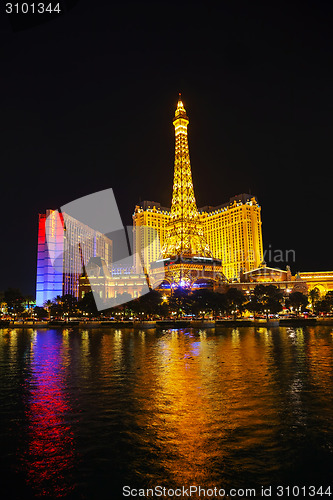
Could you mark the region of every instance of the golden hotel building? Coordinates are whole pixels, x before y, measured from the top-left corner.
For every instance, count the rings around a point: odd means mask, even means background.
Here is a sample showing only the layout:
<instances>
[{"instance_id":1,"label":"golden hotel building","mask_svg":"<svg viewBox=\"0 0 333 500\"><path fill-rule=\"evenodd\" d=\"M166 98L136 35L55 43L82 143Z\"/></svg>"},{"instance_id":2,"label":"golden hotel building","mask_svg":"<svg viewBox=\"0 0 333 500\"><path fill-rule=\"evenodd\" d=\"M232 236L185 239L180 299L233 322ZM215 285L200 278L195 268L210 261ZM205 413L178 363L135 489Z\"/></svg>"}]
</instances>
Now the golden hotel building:
<instances>
[{"instance_id":1,"label":"golden hotel building","mask_svg":"<svg viewBox=\"0 0 333 500\"><path fill-rule=\"evenodd\" d=\"M262 226L261 219L261 209L255 196L242 194L230 198L229 202L216 207L206 206L200 209L200 220L203 227L205 238L214 257L221 260L224 274L228 280L238 279L242 269L246 272L259 267L263 260ZM137 256L141 256L141 261L148 264L161 258L161 249L164 245L167 232L167 227L170 217L170 208L162 207L158 202L145 201L135 207L133 218L135 263L135 269L139 272L140 263Z\"/></svg>"}]
</instances>

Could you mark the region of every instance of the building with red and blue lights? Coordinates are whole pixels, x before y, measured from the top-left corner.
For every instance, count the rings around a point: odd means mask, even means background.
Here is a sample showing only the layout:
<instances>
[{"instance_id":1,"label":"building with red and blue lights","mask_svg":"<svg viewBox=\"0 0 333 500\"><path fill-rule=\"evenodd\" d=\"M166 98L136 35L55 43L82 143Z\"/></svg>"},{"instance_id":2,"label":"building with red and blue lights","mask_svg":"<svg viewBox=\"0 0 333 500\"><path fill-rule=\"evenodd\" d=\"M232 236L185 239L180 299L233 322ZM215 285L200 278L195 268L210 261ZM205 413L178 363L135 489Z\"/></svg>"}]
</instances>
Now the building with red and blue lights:
<instances>
[{"instance_id":1,"label":"building with red and blue lights","mask_svg":"<svg viewBox=\"0 0 333 500\"><path fill-rule=\"evenodd\" d=\"M36 294L36 306L43 306L45 302L54 300L58 296L69 294L79 299L79 279L83 272L84 266L91 257L102 257L110 269L112 264L112 241L104 235L65 213L49 209L43 214L39 214L38 241Z\"/></svg>"}]
</instances>

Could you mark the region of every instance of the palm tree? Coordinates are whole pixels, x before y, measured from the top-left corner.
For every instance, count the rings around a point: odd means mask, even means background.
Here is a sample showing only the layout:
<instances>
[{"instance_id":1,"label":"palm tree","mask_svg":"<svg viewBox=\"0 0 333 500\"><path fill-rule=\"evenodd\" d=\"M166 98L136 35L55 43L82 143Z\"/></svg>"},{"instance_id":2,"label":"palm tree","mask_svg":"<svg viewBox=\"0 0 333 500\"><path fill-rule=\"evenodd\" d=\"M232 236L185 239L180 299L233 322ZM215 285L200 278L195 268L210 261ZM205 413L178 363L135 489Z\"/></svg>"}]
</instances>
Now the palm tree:
<instances>
[{"instance_id":1,"label":"palm tree","mask_svg":"<svg viewBox=\"0 0 333 500\"><path fill-rule=\"evenodd\" d=\"M51 316L51 308L54 304L53 303L49 298L48 300L44 302L43 306L47 311L49 315L49 320Z\"/></svg>"},{"instance_id":2,"label":"palm tree","mask_svg":"<svg viewBox=\"0 0 333 500\"><path fill-rule=\"evenodd\" d=\"M318 301L320 297L320 293L318 288L316 287L309 291L309 296L311 303L312 311L314 312L315 305L317 301Z\"/></svg>"}]
</instances>

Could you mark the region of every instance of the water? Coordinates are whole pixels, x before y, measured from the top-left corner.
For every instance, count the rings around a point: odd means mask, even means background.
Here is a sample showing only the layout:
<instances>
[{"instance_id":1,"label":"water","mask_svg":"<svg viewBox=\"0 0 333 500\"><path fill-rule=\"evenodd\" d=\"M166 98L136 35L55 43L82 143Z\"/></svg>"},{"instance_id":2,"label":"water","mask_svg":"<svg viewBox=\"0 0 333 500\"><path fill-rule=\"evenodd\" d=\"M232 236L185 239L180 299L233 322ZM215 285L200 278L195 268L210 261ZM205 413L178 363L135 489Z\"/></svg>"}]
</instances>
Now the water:
<instances>
[{"instance_id":1,"label":"water","mask_svg":"<svg viewBox=\"0 0 333 500\"><path fill-rule=\"evenodd\" d=\"M0 382L1 484L7 498L20 499L36 498L121 499L123 486L134 488L153 488L158 485L168 488L196 485L206 488L255 488L257 498L263 486L304 486L327 487L332 482L333 456L333 327L308 327L304 328L251 328L204 330L133 331L129 329L61 330L52 329L0 330ZM163 498L178 498L170 493ZM191 499L200 498L193 493ZM301 492L298 496L309 497Z\"/></svg>"}]
</instances>

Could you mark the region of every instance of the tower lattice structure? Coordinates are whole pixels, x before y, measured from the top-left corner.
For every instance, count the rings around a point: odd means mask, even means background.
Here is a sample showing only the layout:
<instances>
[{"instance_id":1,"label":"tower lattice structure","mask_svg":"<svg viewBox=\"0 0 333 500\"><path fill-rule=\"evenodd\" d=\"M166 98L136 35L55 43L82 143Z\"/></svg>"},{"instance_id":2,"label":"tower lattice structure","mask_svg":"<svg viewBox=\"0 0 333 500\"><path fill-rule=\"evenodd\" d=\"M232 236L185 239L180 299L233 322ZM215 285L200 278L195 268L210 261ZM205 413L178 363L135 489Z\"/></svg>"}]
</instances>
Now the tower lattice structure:
<instances>
[{"instance_id":1,"label":"tower lattice structure","mask_svg":"<svg viewBox=\"0 0 333 500\"><path fill-rule=\"evenodd\" d=\"M161 252L164 258L171 258L177 256L181 256L185 258L191 258L196 256L212 258L212 254L205 239L202 225L200 219L200 215L197 208L194 192L191 169L187 132L187 128L189 121L181 97L180 93L173 123L175 130L175 152L174 175L172 203L170 217L170 221L167 227L167 235Z\"/></svg>"}]
</instances>

